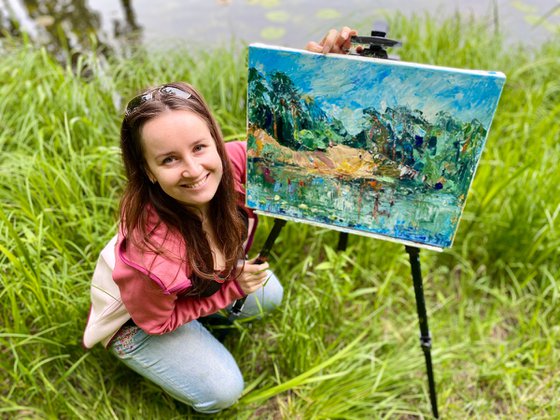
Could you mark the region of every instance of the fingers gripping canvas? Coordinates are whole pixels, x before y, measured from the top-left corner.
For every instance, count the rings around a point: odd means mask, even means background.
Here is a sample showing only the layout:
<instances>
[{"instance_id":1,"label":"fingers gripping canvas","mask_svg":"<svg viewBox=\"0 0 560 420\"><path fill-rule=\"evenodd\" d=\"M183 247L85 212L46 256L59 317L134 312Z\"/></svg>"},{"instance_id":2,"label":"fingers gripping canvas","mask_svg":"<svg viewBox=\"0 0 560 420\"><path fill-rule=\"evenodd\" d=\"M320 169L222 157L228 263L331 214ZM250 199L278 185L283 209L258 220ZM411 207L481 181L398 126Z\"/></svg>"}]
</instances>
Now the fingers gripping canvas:
<instances>
[{"instance_id":1,"label":"fingers gripping canvas","mask_svg":"<svg viewBox=\"0 0 560 420\"><path fill-rule=\"evenodd\" d=\"M433 249L441 249L451 246L505 80L503 73L455 69L355 56L324 55L298 50L255 44L249 47L247 205L266 215Z\"/></svg>"}]
</instances>

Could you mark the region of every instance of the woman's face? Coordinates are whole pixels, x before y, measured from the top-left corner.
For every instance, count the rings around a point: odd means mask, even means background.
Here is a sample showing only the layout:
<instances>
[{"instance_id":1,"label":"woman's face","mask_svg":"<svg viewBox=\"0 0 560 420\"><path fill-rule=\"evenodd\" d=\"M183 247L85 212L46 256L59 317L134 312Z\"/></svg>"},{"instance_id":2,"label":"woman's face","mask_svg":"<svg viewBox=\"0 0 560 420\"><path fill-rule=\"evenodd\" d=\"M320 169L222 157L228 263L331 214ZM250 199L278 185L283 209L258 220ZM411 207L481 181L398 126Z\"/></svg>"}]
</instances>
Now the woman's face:
<instances>
[{"instance_id":1,"label":"woman's face","mask_svg":"<svg viewBox=\"0 0 560 420\"><path fill-rule=\"evenodd\" d=\"M214 196L220 183L223 172L223 165L217 150L215 142L204 120L191 111L181 110L169 110L146 122L140 132L144 155L147 165L147 172L151 182L158 182L163 191L170 196L180 202L197 208L205 214L210 201Z\"/></svg>"}]
</instances>

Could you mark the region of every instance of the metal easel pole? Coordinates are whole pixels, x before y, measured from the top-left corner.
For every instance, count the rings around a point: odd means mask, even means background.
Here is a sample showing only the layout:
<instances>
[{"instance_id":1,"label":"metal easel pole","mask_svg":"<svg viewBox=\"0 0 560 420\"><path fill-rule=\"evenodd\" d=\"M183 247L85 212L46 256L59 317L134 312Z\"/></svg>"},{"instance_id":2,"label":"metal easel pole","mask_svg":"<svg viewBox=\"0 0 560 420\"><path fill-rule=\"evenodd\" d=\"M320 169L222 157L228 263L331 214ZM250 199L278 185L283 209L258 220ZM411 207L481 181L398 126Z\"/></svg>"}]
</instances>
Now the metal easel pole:
<instances>
[{"instance_id":1,"label":"metal easel pole","mask_svg":"<svg viewBox=\"0 0 560 420\"><path fill-rule=\"evenodd\" d=\"M256 263L260 264L268 260L269 255L276 239L279 235L282 229L286 223L286 220L276 218L272 229L267 238L263 247L256 260ZM228 317L229 321L235 320L240 314L242 310L245 303L246 297L236 300L230 310L229 316Z\"/></svg>"},{"instance_id":2,"label":"metal easel pole","mask_svg":"<svg viewBox=\"0 0 560 420\"><path fill-rule=\"evenodd\" d=\"M416 247L405 246L406 250L409 255L415 295L420 331L420 342L425 358L429 389L429 393L432 411L434 417L439 418L435 385L431 354L431 335L429 330L427 314L423 289L423 283L419 255L420 249ZM345 251L348 240L348 233L342 232L339 237L338 248L339 251Z\"/></svg>"},{"instance_id":3,"label":"metal easel pole","mask_svg":"<svg viewBox=\"0 0 560 420\"><path fill-rule=\"evenodd\" d=\"M419 248L410 246L405 246L407 252L409 256L413 280L420 331L420 342L424 353L426 364L432 412L435 418L439 418L438 412L436 391L432 365L431 350L431 338L429 330L423 290L423 286L419 256ZM386 24L382 22L376 23L370 37L352 37L352 42L356 44L367 45L358 55L367 56L385 59L390 59L384 47L391 47L401 45L399 41L390 40L386 38L387 30ZM339 249L342 240L342 236L339 241Z\"/></svg>"},{"instance_id":4,"label":"metal easel pole","mask_svg":"<svg viewBox=\"0 0 560 420\"><path fill-rule=\"evenodd\" d=\"M431 337L428 325L428 320L424 298L423 285L419 256L420 248L409 246L405 246L407 252L409 256L414 287L419 324L420 332L420 343L424 353L428 380L430 401L433 414L435 418L439 418L438 412L437 401L431 354Z\"/></svg>"},{"instance_id":5,"label":"metal easel pole","mask_svg":"<svg viewBox=\"0 0 560 420\"><path fill-rule=\"evenodd\" d=\"M345 251L347 247L349 234L346 232L340 232L339 236L339 240L337 246L337 250L340 251Z\"/></svg>"}]
</instances>

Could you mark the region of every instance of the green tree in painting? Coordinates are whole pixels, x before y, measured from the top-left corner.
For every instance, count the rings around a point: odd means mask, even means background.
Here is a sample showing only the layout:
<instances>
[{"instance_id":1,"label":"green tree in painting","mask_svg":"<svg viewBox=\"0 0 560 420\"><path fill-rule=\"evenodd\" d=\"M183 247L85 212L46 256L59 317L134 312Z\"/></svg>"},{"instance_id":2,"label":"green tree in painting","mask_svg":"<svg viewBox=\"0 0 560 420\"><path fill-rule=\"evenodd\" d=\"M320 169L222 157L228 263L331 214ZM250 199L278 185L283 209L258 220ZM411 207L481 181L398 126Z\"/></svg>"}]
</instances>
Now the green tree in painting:
<instances>
[{"instance_id":1,"label":"green tree in painting","mask_svg":"<svg viewBox=\"0 0 560 420\"><path fill-rule=\"evenodd\" d=\"M274 94L271 99L273 111L274 136L280 143L299 150L300 143L297 138L299 130L298 123L298 118L302 115L303 111L301 103L301 96L297 88L289 76L282 72L274 72L270 78L270 83Z\"/></svg>"},{"instance_id":2,"label":"green tree in painting","mask_svg":"<svg viewBox=\"0 0 560 420\"><path fill-rule=\"evenodd\" d=\"M363 110L367 126L364 130L365 144L365 148L376 153L386 149L387 147L388 140L391 134L385 124L383 123L381 114L375 108L368 108Z\"/></svg>"},{"instance_id":3,"label":"green tree in painting","mask_svg":"<svg viewBox=\"0 0 560 420\"><path fill-rule=\"evenodd\" d=\"M298 138L300 143L304 149L311 150L325 150L329 144L326 138L322 136L318 136L316 132L304 129L299 132Z\"/></svg>"},{"instance_id":4,"label":"green tree in painting","mask_svg":"<svg viewBox=\"0 0 560 420\"><path fill-rule=\"evenodd\" d=\"M258 122L260 128L264 129L268 134L273 135L273 112L270 105L271 103L271 91L265 78L265 77L254 68L250 68L248 76L249 91L248 98L248 109L249 113L248 118L250 123Z\"/></svg>"},{"instance_id":5,"label":"green tree in painting","mask_svg":"<svg viewBox=\"0 0 560 420\"><path fill-rule=\"evenodd\" d=\"M325 150L329 144L337 144L346 141L351 143L353 139L346 139L346 131L342 123L335 119L328 120L327 115L311 95L306 95L301 93L290 78L284 72L276 72L271 75L269 80L255 68L250 68L248 77L249 89L249 122L263 129L280 143L295 150Z\"/></svg>"}]
</instances>

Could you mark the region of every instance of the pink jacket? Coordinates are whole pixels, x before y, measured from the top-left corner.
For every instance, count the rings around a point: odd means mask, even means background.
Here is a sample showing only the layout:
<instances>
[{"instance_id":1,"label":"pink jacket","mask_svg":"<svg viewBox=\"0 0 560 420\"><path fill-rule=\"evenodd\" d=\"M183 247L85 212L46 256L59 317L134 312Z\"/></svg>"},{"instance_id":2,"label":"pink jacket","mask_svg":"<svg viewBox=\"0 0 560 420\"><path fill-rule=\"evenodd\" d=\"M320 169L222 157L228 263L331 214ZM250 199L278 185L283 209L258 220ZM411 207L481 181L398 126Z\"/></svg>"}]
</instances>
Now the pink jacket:
<instances>
[{"instance_id":1,"label":"pink jacket","mask_svg":"<svg viewBox=\"0 0 560 420\"><path fill-rule=\"evenodd\" d=\"M97 266L93 283L101 283L102 287L92 283L92 308L86 329L84 343L87 348L99 341L106 345L124 322L131 317L136 324L149 334L165 334L190 321L215 312L226 307L235 300L245 296L236 280L226 280L218 291L209 297L186 297L181 295L192 286L184 256L185 250L183 238L167 230L164 224L160 224L152 233L155 240L161 244L165 243L166 253L161 255L153 252L143 252L129 243L120 230L116 240L114 266L110 260L106 271ZM246 173L246 142L228 142L226 146L235 179L235 188L240 194L240 204L249 216L249 230L245 250L249 251L257 224L256 215L244 206ZM154 212L149 216L150 225L155 226L159 216ZM99 273L109 272L112 267L112 280ZM118 288L110 285L106 282L114 283Z\"/></svg>"},{"instance_id":2,"label":"pink jacket","mask_svg":"<svg viewBox=\"0 0 560 420\"><path fill-rule=\"evenodd\" d=\"M165 247L169 254L164 255L148 252L142 252L128 244L125 237L120 232L116 247L116 263L113 273L113 279L119 287L123 303L135 323L146 332L152 334L161 334L169 332L190 321L215 312L226 307L235 300L243 297L244 293L235 280L225 281L220 289L214 294L205 298L179 296L191 287L191 281L188 277L189 271L186 266L184 255L185 249L183 239L167 231L165 225L161 224L154 232L152 237L161 244L165 242ZM242 142L226 143L226 148L231 161L236 182L236 189L244 196L245 192L244 187L246 175L246 144ZM157 222L157 214L150 215L150 221ZM248 238L250 242L254 233L255 224Z\"/></svg>"}]
</instances>

